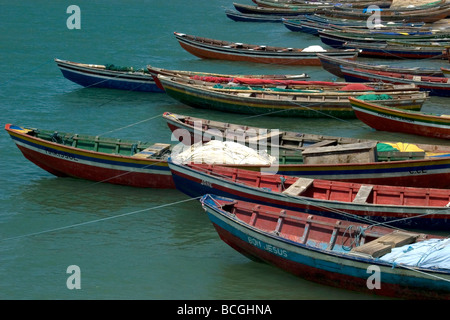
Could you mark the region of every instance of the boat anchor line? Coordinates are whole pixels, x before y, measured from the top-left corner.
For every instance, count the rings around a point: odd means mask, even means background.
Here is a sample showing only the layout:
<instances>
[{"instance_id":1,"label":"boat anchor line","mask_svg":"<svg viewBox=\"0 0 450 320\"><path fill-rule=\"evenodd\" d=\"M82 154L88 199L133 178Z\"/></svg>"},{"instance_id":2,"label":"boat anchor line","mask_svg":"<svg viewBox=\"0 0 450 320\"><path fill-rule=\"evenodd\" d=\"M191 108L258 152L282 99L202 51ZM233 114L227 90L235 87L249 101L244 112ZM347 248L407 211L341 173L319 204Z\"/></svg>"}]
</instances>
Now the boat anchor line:
<instances>
[{"instance_id":1,"label":"boat anchor line","mask_svg":"<svg viewBox=\"0 0 450 320\"><path fill-rule=\"evenodd\" d=\"M200 195L199 197L191 198L170 203L164 204L154 207L143 209L133 211L108 217L79 223L61 227L40 231L8 238L0 239L0 242L7 241L15 240L28 237L35 236L52 232L55 232L77 227L83 226L95 223L119 218L152 210L159 209L170 206L195 200L197 200L202 197Z\"/></svg>"}]
</instances>

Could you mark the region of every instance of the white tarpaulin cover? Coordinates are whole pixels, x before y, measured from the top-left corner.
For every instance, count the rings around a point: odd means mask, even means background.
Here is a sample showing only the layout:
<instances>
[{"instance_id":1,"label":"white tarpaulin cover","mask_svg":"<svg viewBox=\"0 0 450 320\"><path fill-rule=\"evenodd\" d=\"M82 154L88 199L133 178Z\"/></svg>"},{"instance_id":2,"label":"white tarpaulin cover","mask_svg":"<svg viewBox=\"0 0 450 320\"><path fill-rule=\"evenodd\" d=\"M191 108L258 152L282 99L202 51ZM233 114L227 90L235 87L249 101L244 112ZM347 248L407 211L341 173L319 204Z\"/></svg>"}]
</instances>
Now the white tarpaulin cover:
<instances>
[{"instance_id":1,"label":"white tarpaulin cover","mask_svg":"<svg viewBox=\"0 0 450 320\"><path fill-rule=\"evenodd\" d=\"M258 151L235 142L227 141L223 142L218 140L213 140L205 144L198 143L191 146L185 151L180 150L179 153L172 151L172 158L174 162L185 163L191 162L196 163L221 164L242 164L265 165L270 165L276 161L276 158L271 156L264 151Z\"/></svg>"},{"instance_id":2,"label":"white tarpaulin cover","mask_svg":"<svg viewBox=\"0 0 450 320\"><path fill-rule=\"evenodd\" d=\"M404 264L409 266L413 266L429 268L435 268L450 269L450 239L432 239L428 240L422 241L416 243L396 248L393 248L391 252L381 257L380 260L396 264Z\"/></svg>"}]
</instances>

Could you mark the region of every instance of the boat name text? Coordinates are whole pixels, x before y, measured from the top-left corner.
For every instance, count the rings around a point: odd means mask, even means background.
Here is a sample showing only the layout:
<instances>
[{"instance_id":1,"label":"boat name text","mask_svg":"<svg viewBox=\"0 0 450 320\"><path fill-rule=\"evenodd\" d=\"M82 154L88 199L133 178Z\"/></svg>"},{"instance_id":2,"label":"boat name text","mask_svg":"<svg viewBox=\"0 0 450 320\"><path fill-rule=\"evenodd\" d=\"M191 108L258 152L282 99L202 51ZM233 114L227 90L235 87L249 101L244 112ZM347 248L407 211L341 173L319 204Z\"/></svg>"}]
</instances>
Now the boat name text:
<instances>
[{"instance_id":1,"label":"boat name text","mask_svg":"<svg viewBox=\"0 0 450 320\"><path fill-rule=\"evenodd\" d=\"M287 251L283 249L277 247L270 244L265 243L261 242L261 241L249 236L248 238L248 242L252 245L259 248L264 250L282 257L287 258L288 256Z\"/></svg>"},{"instance_id":2,"label":"boat name text","mask_svg":"<svg viewBox=\"0 0 450 320\"><path fill-rule=\"evenodd\" d=\"M70 154L65 152L59 151L53 149L49 149L45 148L45 150L46 154L64 159L75 161L77 161L79 160L75 158Z\"/></svg>"}]
</instances>

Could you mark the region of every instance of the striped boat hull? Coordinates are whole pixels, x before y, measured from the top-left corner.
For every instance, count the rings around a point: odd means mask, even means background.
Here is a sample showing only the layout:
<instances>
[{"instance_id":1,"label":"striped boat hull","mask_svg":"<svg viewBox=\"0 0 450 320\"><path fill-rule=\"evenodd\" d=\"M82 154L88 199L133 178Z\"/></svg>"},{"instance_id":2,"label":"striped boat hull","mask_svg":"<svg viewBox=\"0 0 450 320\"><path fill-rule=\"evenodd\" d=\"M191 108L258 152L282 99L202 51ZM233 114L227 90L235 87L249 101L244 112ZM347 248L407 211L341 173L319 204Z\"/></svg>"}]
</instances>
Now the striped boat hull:
<instances>
[{"instance_id":1,"label":"striped boat hull","mask_svg":"<svg viewBox=\"0 0 450 320\"><path fill-rule=\"evenodd\" d=\"M356 115L360 120L376 130L394 132L399 132L444 139L450 139L450 116L444 117L418 113L410 113L395 109L381 106L351 98L349 98Z\"/></svg>"},{"instance_id":2,"label":"striped boat hull","mask_svg":"<svg viewBox=\"0 0 450 320\"><path fill-rule=\"evenodd\" d=\"M412 270L387 263L371 258L357 257L341 252L334 252L310 245L292 241L278 236L276 234L262 231L232 216L211 203L205 196L202 200L203 207L221 239L232 248L251 259L265 262L307 280L326 285L371 294L408 299L450 299L449 273L437 273L427 270L427 274L421 274L422 270ZM379 288L369 288L368 284L373 273L369 267L378 269L380 282Z\"/></svg>"},{"instance_id":3,"label":"striped boat hull","mask_svg":"<svg viewBox=\"0 0 450 320\"><path fill-rule=\"evenodd\" d=\"M74 177L93 181L137 187L146 188L175 188L167 161L162 161L147 159L133 159L133 157L111 155L89 151L83 151L67 146L63 146L40 139L35 139L18 134L11 130L7 131L15 143L26 158L38 166L52 174L59 177Z\"/></svg>"},{"instance_id":4,"label":"striped boat hull","mask_svg":"<svg viewBox=\"0 0 450 320\"><path fill-rule=\"evenodd\" d=\"M65 78L84 87L97 88L105 88L131 91L163 93L164 91L158 87L150 74L145 74L141 72L123 72L107 70L74 63L57 59L55 60L62 73Z\"/></svg>"},{"instance_id":5,"label":"striped boat hull","mask_svg":"<svg viewBox=\"0 0 450 320\"><path fill-rule=\"evenodd\" d=\"M176 164L169 161L174 181L177 189L192 197L197 197L207 194L211 194L272 206L279 208L339 219L352 216L351 220L360 222L364 220L372 222L385 223L390 226L402 228L412 228L436 230L450 230L450 211L445 205L450 200L448 195L445 203L442 207L420 206L404 206L393 204L380 205L364 204L357 204L352 202L323 200L318 198L293 197L274 190L254 187L243 182L236 182L203 172L184 165ZM424 188L422 192L428 192ZM443 192L442 198L446 198Z\"/></svg>"},{"instance_id":6,"label":"striped boat hull","mask_svg":"<svg viewBox=\"0 0 450 320\"><path fill-rule=\"evenodd\" d=\"M212 44L212 38L205 42L197 41L196 37L189 36L174 32L175 35L181 47L193 55L203 59L213 59L235 61L241 61L257 63L270 64L317 66L322 65L315 52L303 52L284 50L273 51L259 50L241 50L232 48L228 45L222 45ZM347 51L325 51L320 53L351 59L356 58L357 53L354 49Z\"/></svg>"}]
</instances>

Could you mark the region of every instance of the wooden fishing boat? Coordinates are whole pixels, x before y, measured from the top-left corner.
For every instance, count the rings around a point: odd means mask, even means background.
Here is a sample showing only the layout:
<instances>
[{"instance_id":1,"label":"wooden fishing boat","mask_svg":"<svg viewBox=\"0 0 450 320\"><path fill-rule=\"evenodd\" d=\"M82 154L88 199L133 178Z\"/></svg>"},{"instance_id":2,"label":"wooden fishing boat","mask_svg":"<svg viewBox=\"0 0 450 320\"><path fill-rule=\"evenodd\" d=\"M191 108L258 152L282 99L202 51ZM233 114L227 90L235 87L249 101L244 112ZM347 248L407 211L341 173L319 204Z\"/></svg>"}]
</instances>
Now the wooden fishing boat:
<instances>
[{"instance_id":1,"label":"wooden fishing boat","mask_svg":"<svg viewBox=\"0 0 450 320\"><path fill-rule=\"evenodd\" d=\"M351 60L336 58L318 54L323 69L340 78L344 78L344 75L341 71L340 65L347 67L366 69L382 71L400 73L404 73L422 76L428 76L443 77L444 75L442 70L438 69L422 67L411 67L391 65L377 64L369 63L365 63L355 60Z\"/></svg>"},{"instance_id":2,"label":"wooden fishing boat","mask_svg":"<svg viewBox=\"0 0 450 320\"><path fill-rule=\"evenodd\" d=\"M272 15L283 16L295 16L305 14L311 14L315 12L319 7L332 7L332 5L324 5L320 6L314 5L306 5L299 7L293 8L283 7L264 7L256 5L250 5L237 3L233 3L234 8L238 11L242 13L249 14Z\"/></svg>"},{"instance_id":3,"label":"wooden fishing boat","mask_svg":"<svg viewBox=\"0 0 450 320\"><path fill-rule=\"evenodd\" d=\"M316 18L311 18L307 15L299 19L298 17L286 18L282 18L282 21L285 27L290 30L296 32L301 32L317 36L319 36L319 30L340 31L345 31L349 32L354 31L362 31L366 32L370 30L367 25L367 21L350 20L344 24L342 23L338 25L328 21L321 22ZM408 24L400 23L386 23L384 24L380 23L376 25L377 30L388 32L388 31L401 29L410 31L417 30L418 26L409 26ZM431 28L421 28L421 30L431 30Z\"/></svg>"},{"instance_id":4,"label":"wooden fishing boat","mask_svg":"<svg viewBox=\"0 0 450 320\"><path fill-rule=\"evenodd\" d=\"M177 189L192 197L199 197L205 194L213 194L230 198L316 215L352 221L370 223L380 223L392 227L437 230L449 231L450 227L450 210L448 206L450 198L450 189L439 189L360 184L316 179L312 178L300 178L273 174L269 175L258 172L215 165L187 163L183 164L169 159L169 165Z\"/></svg>"},{"instance_id":5,"label":"wooden fishing boat","mask_svg":"<svg viewBox=\"0 0 450 320\"><path fill-rule=\"evenodd\" d=\"M304 19L308 21L316 22L324 24L330 24L336 26L355 26L355 25L367 27L367 20L362 20L346 19L334 18L316 13L314 14L301 16L301 19ZM383 25L393 27L422 27L426 24L422 22L413 22L411 23L398 21L398 22L391 21L387 22L379 22ZM292 17L288 19L296 19Z\"/></svg>"},{"instance_id":6,"label":"wooden fishing boat","mask_svg":"<svg viewBox=\"0 0 450 320\"><path fill-rule=\"evenodd\" d=\"M364 101L350 97L349 99L352 106L358 119L376 130L394 132L399 132L444 139L450 139L450 114L433 114L421 112L411 112Z\"/></svg>"},{"instance_id":7,"label":"wooden fishing boat","mask_svg":"<svg viewBox=\"0 0 450 320\"><path fill-rule=\"evenodd\" d=\"M364 8L370 5L375 5L381 8L389 8L392 4L392 0L381 1L365 0L329 0L324 2L322 1L317 1L317 5L318 4L328 4L333 6L337 5L342 6L340 5L349 6L355 8ZM269 6L267 7L276 6L281 4L290 5L301 5L306 3L310 5L315 4L316 1L294 0L251 0L256 4L260 6ZM440 3L445 3L445 0L436 1Z\"/></svg>"},{"instance_id":8,"label":"wooden fishing boat","mask_svg":"<svg viewBox=\"0 0 450 320\"><path fill-rule=\"evenodd\" d=\"M358 56L363 57L397 59L448 59L447 53L445 49L446 48L432 47L427 46L423 47L419 44L414 47L408 47L397 45L393 45L386 43L372 43L352 42L348 42L342 47L349 49L359 49Z\"/></svg>"},{"instance_id":9,"label":"wooden fishing boat","mask_svg":"<svg viewBox=\"0 0 450 320\"><path fill-rule=\"evenodd\" d=\"M356 58L357 54L357 50L352 49L346 50L338 50L336 49L326 50L317 45L310 48L298 49L300 48L289 48L238 43L211 39L174 32L174 34L183 49L196 56L203 59L213 59L237 61L243 61L257 63L293 65L298 65L319 66L320 62L316 54L319 52L323 54L352 59Z\"/></svg>"},{"instance_id":10,"label":"wooden fishing boat","mask_svg":"<svg viewBox=\"0 0 450 320\"><path fill-rule=\"evenodd\" d=\"M265 262L305 279L322 284L349 290L404 299L450 299L450 272L447 263L435 263L440 258L445 261L446 253L438 249L446 248L449 240L439 236L404 231L306 214L295 211L281 209L207 194L201 198L202 206L222 240L238 252L253 260ZM421 260L420 248L428 248L430 255ZM399 259L393 262L393 256Z\"/></svg>"},{"instance_id":11,"label":"wooden fishing boat","mask_svg":"<svg viewBox=\"0 0 450 320\"><path fill-rule=\"evenodd\" d=\"M353 32L356 30L348 31L324 29L318 31L320 39L324 44L337 49L345 48L347 43L356 43L369 44L374 43L378 44L380 43L387 44L388 41L403 41L405 40L418 42L419 41L423 41L430 42L428 41L441 42L448 42L450 38L450 34L446 31L400 31L391 32L379 31L369 31L365 33L361 33Z\"/></svg>"},{"instance_id":12,"label":"wooden fishing boat","mask_svg":"<svg viewBox=\"0 0 450 320\"><path fill-rule=\"evenodd\" d=\"M159 75L185 77L200 80L210 80L217 83L222 83L231 82L235 79L255 79L255 81L262 80L278 80L283 81L300 80L309 78L309 75L305 73L291 74L222 74L218 73L204 72L181 70L166 69L153 66L147 64L147 70L152 76Z\"/></svg>"},{"instance_id":13,"label":"wooden fishing boat","mask_svg":"<svg viewBox=\"0 0 450 320\"><path fill-rule=\"evenodd\" d=\"M125 90L131 91L154 92L160 93L163 92L155 83L152 76L145 70L135 70L130 67L117 67L113 65L105 65L78 63L65 60L55 59L56 63L60 69L64 77L84 87L95 88L105 88Z\"/></svg>"},{"instance_id":14,"label":"wooden fishing boat","mask_svg":"<svg viewBox=\"0 0 450 320\"><path fill-rule=\"evenodd\" d=\"M282 18L282 16L276 15L258 14L244 13L234 10L226 9L225 12L226 16L232 20L240 22L269 22L280 23Z\"/></svg>"},{"instance_id":15,"label":"wooden fishing boat","mask_svg":"<svg viewBox=\"0 0 450 320\"><path fill-rule=\"evenodd\" d=\"M278 169L275 173L300 177L330 180L335 180L367 184L380 184L398 186L445 188L450 188L450 147L441 145L414 144L408 143L402 144L353 138L324 136L298 132L288 132L276 129L258 128L174 114L165 112L164 116L173 135L173 139L177 139L186 145L214 140L235 141L258 150L266 150L278 159ZM267 166L242 165L237 168L255 171L269 170ZM376 148L372 147L376 142Z\"/></svg>"},{"instance_id":16,"label":"wooden fishing boat","mask_svg":"<svg viewBox=\"0 0 450 320\"><path fill-rule=\"evenodd\" d=\"M346 81L364 82L365 81L372 82L376 81L397 84L414 84L424 91L428 91L430 95L448 97L450 96L450 84L447 77L440 77L420 76L409 74L388 72L364 69L347 67L341 66L341 70Z\"/></svg>"},{"instance_id":17,"label":"wooden fishing boat","mask_svg":"<svg viewBox=\"0 0 450 320\"><path fill-rule=\"evenodd\" d=\"M170 144L134 141L108 138L47 130L28 128L10 124L6 124L5 129L26 158L41 168L58 177L72 177L107 183L146 188L175 188L167 161L171 148Z\"/></svg>"},{"instance_id":18,"label":"wooden fishing boat","mask_svg":"<svg viewBox=\"0 0 450 320\"><path fill-rule=\"evenodd\" d=\"M381 10L377 11L382 22L392 21L415 22L433 23L446 18L450 13L450 7L446 4L445 6L423 9L417 9L413 8L409 10L402 9L398 10ZM322 8L315 12L328 16L343 19L351 19L360 20L369 19L373 14L373 12L364 12L361 10L353 10L345 8L340 8L335 7L331 8Z\"/></svg>"},{"instance_id":19,"label":"wooden fishing boat","mask_svg":"<svg viewBox=\"0 0 450 320\"><path fill-rule=\"evenodd\" d=\"M368 95L372 98L383 99L384 104L412 110L420 110L428 96L422 92L412 91L393 91L378 93L372 88L368 88L364 91L356 91L348 90L338 91L334 90L330 91L322 90L317 91L288 89L266 88L259 87L250 88L243 86L239 87L223 85L214 86L210 83L201 82L179 77L169 77L158 75L158 79L167 94L174 99L192 107L209 109L244 114L255 114L277 116L293 116L313 118L320 118L332 116L342 118L356 118L348 100L349 96L359 96Z\"/></svg>"}]
</instances>

